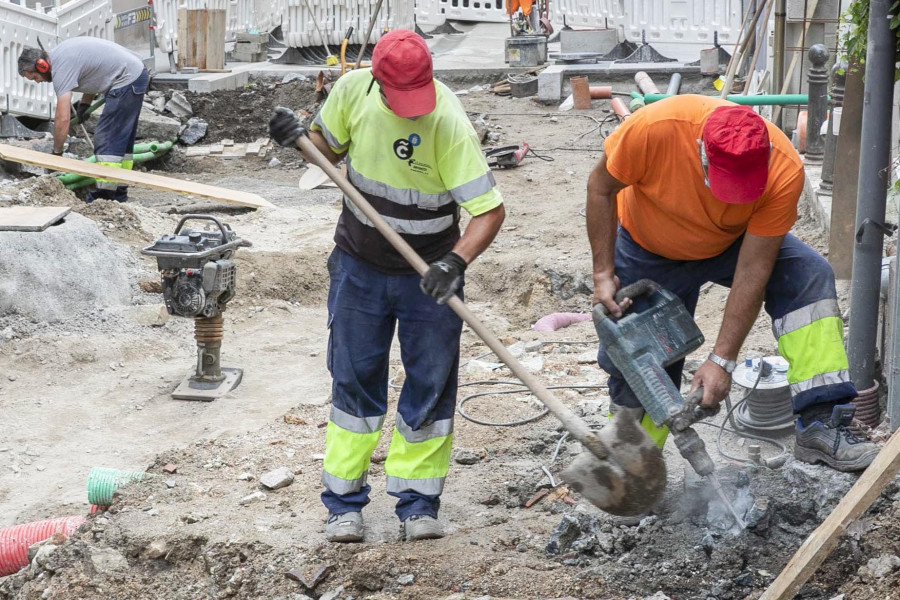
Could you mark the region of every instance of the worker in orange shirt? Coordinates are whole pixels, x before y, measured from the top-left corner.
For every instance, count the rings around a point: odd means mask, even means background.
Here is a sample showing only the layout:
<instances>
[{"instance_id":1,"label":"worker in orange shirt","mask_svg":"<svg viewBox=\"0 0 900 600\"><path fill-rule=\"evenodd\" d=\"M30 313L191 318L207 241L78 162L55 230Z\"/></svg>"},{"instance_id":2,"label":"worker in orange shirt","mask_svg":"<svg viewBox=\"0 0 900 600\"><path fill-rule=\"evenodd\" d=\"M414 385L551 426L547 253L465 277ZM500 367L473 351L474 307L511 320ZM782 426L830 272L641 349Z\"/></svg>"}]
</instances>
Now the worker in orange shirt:
<instances>
[{"instance_id":1,"label":"worker in orange shirt","mask_svg":"<svg viewBox=\"0 0 900 600\"><path fill-rule=\"evenodd\" d=\"M783 132L748 108L715 98L685 94L651 104L629 118L605 140L604 154L589 176L587 195L587 229L593 257L594 303L603 303L615 318L630 306L630 298L618 304L613 298L620 287L648 277L678 295L693 315L702 284L713 282L731 288L713 351L693 376L692 390L703 387L703 406L717 406L731 390L731 374L742 345L763 304L772 321L780 353L789 363L788 376L795 415L795 457L806 462L823 462L840 471L865 470L879 450L876 444L856 436L848 427L854 415L856 390L850 378L842 339L843 325L838 306L833 271L826 260L788 232L797 218L797 207L805 181L802 161ZM609 387L614 410L628 410L662 447L667 431L656 428L601 347L597 362L610 374ZM676 385L680 385L683 360L666 369Z\"/></svg>"}]
</instances>

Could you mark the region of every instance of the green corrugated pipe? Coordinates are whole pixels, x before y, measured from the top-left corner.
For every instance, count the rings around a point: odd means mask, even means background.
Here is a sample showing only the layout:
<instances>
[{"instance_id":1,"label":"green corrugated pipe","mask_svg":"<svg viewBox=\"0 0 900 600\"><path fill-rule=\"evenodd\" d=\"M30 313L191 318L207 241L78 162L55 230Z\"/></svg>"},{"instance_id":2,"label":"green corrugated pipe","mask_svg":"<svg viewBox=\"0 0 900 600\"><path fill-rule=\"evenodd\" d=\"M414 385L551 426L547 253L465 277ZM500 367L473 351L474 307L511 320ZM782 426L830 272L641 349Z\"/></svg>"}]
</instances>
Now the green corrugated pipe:
<instances>
[{"instance_id":1,"label":"green corrugated pipe","mask_svg":"<svg viewBox=\"0 0 900 600\"><path fill-rule=\"evenodd\" d=\"M730 95L726 97L727 100L740 105L754 106L767 105L808 105L808 94L778 94L776 95ZM669 97L672 95L664 94L644 94L644 103L649 104Z\"/></svg>"},{"instance_id":2,"label":"green corrugated pipe","mask_svg":"<svg viewBox=\"0 0 900 600\"><path fill-rule=\"evenodd\" d=\"M150 153L156 155L160 155L170 150L173 145L172 141L163 142L153 141L150 142L135 144L132 152L135 157ZM66 185L79 182L84 179L89 177L73 173L67 173L57 176L64 185ZM83 161L96 164L96 157L92 155Z\"/></svg>"},{"instance_id":3,"label":"green corrugated pipe","mask_svg":"<svg viewBox=\"0 0 900 600\"><path fill-rule=\"evenodd\" d=\"M65 184L66 189L73 190L89 186L95 183L95 178L80 176L80 178ZM134 164L138 164L161 157L166 151L162 151L155 154L151 152L147 152L139 154L135 154L133 158Z\"/></svg>"}]
</instances>

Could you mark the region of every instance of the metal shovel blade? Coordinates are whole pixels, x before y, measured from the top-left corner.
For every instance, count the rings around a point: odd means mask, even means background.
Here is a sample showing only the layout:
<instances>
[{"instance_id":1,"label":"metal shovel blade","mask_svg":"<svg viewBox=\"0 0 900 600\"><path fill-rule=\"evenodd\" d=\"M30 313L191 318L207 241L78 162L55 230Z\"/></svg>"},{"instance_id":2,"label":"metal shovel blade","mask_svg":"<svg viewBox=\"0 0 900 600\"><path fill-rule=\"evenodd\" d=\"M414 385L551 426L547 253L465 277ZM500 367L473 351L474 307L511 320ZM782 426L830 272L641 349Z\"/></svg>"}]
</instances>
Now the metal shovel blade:
<instances>
[{"instance_id":1,"label":"metal shovel blade","mask_svg":"<svg viewBox=\"0 0 900 600\"><path fill-rule=\"evenodd\" d=\"M636 516L646 512L663 497L667 479L665 462L661 451L637 421L623 412L615 415L608 425L597 433L597 437L609 450L609 457L602 460L588 451L581 453L562 473L563 480L597 507L613 515L626 516Z\"/></svg>"}]
</instances>

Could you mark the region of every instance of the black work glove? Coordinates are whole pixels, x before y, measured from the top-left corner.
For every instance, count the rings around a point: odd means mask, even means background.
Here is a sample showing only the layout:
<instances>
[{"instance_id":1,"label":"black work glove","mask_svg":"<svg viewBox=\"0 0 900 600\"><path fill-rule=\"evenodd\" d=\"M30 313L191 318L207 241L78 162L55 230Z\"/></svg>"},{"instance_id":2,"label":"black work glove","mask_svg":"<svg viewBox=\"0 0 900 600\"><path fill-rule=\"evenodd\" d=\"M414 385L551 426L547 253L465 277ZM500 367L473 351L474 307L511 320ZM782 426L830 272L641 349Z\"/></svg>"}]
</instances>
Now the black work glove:
<instances>
[{"instance_id":1,"label":"black work glove","mask_svg":"<svg viewBox=\"0 0 900 600\"><path fill-rule=\"evenodd\" d=\"M292 147L300 136L308 134L308 129L302 125L293 111L285 107L277 106L269 122L269 132L271 137L280 145L286 147Z\"/></svg>"},{"instance_id":2,"label":"black work glove","mask_svg":"<svg viewBox=\"0 0 900 600\"><path fill-rule=\"evenodd\" d=\"M78 102L76 105L75 111L77 119L82 123L85 121L85 113L91 105L85 102Z\"/></svg>"},{"instance_id":3,"label":"black work glove","mask_svg":"<svg viewBox=\"0 0 900 600\"><path fill-rule=\"evenodd\" d=\"M439 260L432 263L420 282L420 287L423 292L435 298L438 304L444 304L459 289L462 275L467 267L465 260L458 255L451 251Z\"/></svg>"}]
</instances>

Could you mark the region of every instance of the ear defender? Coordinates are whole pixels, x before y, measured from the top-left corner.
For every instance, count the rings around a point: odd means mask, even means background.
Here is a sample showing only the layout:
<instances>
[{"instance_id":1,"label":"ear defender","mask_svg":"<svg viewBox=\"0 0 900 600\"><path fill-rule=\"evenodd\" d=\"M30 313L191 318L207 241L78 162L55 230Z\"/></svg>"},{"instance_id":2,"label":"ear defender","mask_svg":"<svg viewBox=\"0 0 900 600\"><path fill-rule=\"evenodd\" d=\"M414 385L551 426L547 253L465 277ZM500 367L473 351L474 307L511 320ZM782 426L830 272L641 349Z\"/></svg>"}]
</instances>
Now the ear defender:
<instances>
[{"instance_id":1,"label":"ear defender","mask_svg":"<svg viewBox=\"0 0 900 600\"><path fill-rule=\"evenodd\" d=\"M41 58L35 61L35 70L39 73L44 74L49 73L50 69L49 63L45 59Z\"/></svg>"}]
</instances>

